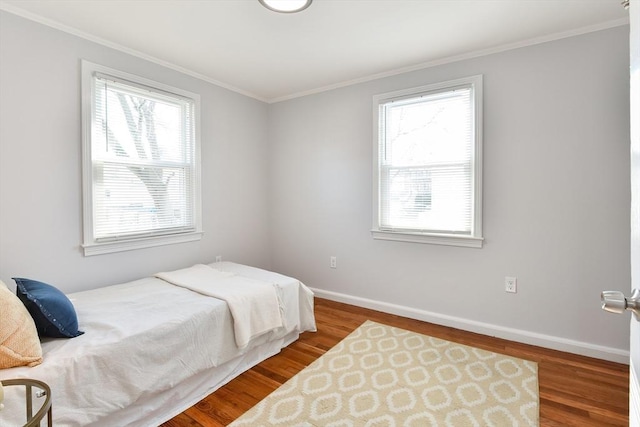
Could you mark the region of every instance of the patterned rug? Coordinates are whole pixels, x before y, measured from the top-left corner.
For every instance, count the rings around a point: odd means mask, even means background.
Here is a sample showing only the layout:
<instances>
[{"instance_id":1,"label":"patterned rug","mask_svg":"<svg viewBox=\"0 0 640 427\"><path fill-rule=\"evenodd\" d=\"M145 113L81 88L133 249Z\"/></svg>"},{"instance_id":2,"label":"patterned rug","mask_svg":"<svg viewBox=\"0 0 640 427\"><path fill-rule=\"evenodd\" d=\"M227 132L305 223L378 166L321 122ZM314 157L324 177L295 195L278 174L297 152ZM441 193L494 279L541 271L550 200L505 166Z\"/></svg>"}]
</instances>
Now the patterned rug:
<instances>
[{"instance_id":1,"label":"patterned rug","mask_svg":"<svg viewBox=\"0 0 640 427\"><path fill-rule=\"evenodd\" d=\"M320 426L327 427L368 426L384 427L399 426L537 426L539 422L537 364L532 362L442 340L373 322L367 321L329 351L280 387L229 426Z\"/></svg>"}]
</instances>

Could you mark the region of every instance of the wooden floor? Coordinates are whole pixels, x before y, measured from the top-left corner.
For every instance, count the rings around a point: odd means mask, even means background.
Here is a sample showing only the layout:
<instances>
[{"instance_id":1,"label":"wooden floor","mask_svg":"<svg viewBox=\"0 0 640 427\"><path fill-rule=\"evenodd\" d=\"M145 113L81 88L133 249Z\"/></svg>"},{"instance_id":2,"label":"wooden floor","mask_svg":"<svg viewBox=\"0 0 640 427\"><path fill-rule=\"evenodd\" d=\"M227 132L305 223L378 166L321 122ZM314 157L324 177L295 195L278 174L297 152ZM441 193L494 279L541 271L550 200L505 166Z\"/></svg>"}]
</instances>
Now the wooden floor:
<instances>
[{"instance_id":1,"label":"wooden floor","mask_svg":"<svg viewBox=\"0 0 640 427\"><path fill-rule=\"evenodd\" d=\"M301 334L300 339L275 356L249 370L181 414L162 425L166 427L201 426L225 426L238 417L345 337L367 319L424 334L537 362L539 371L540 414L541 426L628 426L629 366L522 344L427 323L322 299L315 298L315 309L318 332Z\"/></svg>"}]
</instances>

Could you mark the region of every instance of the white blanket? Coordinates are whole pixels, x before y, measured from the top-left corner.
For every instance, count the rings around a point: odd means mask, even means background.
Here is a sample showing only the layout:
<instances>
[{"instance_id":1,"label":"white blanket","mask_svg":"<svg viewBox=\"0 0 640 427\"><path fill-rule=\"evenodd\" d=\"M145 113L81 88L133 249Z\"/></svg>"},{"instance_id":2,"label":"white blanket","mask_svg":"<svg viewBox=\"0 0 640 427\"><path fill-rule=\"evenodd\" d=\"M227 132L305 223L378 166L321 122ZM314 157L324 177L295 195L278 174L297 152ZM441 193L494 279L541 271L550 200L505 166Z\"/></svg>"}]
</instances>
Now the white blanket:
<instances>
[{"instance_id":1,"label":"white blanket","mask_svg":"<svg viewBox=\"0 0 640 427\"><path fill-rule=\"evenodd\" d=\"M233 318L235 340L238 348L244 348L254 338L283 326L281 307L274 284L248 278L229 272L223 272L201 263L188 268L155 274L154 276L177 286L183 287L199 293L226 301Z\"/></svg>"}]
</instances>

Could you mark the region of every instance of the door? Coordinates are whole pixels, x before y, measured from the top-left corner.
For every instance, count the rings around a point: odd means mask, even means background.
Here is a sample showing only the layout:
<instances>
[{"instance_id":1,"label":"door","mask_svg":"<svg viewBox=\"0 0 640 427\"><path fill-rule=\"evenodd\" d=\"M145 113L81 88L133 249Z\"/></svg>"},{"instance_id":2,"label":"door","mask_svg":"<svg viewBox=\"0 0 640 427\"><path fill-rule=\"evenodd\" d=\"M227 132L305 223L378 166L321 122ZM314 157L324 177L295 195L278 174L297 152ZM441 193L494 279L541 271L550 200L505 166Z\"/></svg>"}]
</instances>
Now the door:
<instances>
[{"instance_id":1,"label":"door","mask_svg":"<svg viewBox=\"0 0 640 427\"><path fill-rule=\"evenodd\" d=\"M629 5L630 23L630 125L631 147L631 261L631 296L627 298L620 292L612 291L606 291L602 293L603 309L614 312L621 313L627 310L632 310L630 334L630 412L629 417L630 427L640 427L640 0L631 0Z\"/></svg>"},{"instance_id":2,"label":"door","mask_svg":"<svg viewBox=\"0 0 640 427\"><path fill-rule=\"evenodd\" d=\"M640 0L631 0L629 9L630 17L630 87L631 151L631 267L632 289L640 289ZM633 315L631 319L630 354L630 427L640 427L640 323L639 316Z\"/></svg>"}]
</instances>

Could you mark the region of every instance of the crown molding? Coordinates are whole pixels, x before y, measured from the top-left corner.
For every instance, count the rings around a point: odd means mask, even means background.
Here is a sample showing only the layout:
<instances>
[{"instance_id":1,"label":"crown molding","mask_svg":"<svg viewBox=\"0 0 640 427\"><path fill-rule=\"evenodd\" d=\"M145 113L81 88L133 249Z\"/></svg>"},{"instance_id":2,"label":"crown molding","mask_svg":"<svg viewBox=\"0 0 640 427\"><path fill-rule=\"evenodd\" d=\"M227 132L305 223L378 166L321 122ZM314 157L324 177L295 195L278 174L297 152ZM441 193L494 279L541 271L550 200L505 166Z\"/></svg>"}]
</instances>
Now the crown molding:
<instances>
[{"instance_id":1,"label":"crown molding","mask_svg":"<svg viewBox=\"0 0 640 427\"><path fill-rule=\"evenodd\" d=\"M14 6L0 0L0 10L10 13L35 22L64 32L95 43L136 57L193 77L220 87L263 102L270 102L265 98L223 82L186 68L147 54L87 33L66 25L54 20L49 19Z\"/></svg>"},{"instance_id":2,"label":"crown molding","mask_svg":"<svg viewBox=\"0 0 640 427\"><path fill-rule=\"evenodd\" d=\"M5 11L44 25L128 54L179 72L265 103L272 104L366 82L461 61L503 52L594 32L629 24L629 18L619 19L571 30L547 35L485 49L465 53L370 75L308 90L293 93L280 97L266 98L186 68L127 47L84 32L61 23L24 10L0 0L0 10Z\"/></svg>"},{"instance_id":3,"label":"crown molding","mask_svg":"<svg viewBox=\"0 0 640 427\"><path fill-rule=\"evenodd\" d=\"M267 103L276 103L340 88L402 74L475 58L481 57L516 49L545 43L562 39L599 31L629 24L629 18L623 18L580 28L564 32L560 32L494 47L470 52L426 62L411 66L391 70L367 76L292 94L281 97L268 99Z\"/></svg>"}]
</instances>

